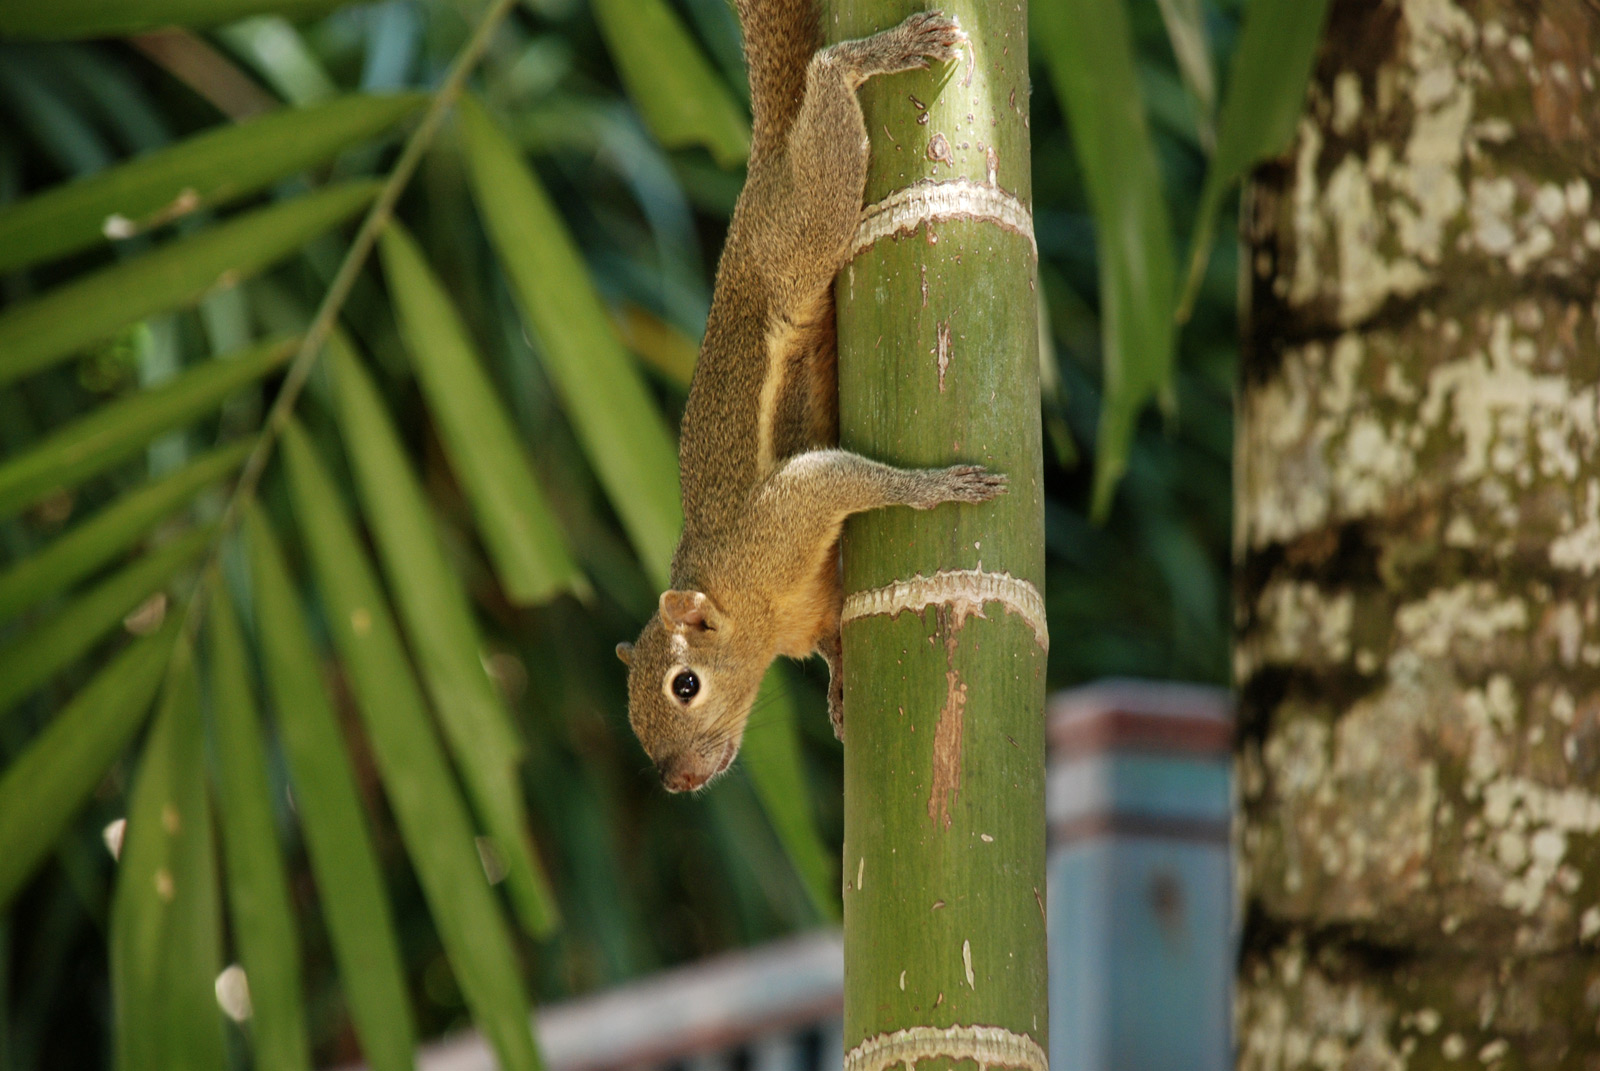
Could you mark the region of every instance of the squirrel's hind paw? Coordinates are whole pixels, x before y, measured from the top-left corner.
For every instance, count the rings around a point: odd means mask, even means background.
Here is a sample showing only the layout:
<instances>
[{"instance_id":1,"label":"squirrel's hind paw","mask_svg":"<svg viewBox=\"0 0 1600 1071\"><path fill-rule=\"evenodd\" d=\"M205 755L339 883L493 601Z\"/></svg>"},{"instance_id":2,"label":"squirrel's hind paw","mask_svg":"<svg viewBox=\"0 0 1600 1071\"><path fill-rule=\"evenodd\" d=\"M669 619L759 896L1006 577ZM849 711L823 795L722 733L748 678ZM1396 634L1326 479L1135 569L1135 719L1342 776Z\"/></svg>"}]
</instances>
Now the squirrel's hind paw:
<instances>
[{"instance_id":1,"label":"squirrel's hind paw","mask_svg":"<svg viewBox=\"0 0 1600 1071\"><path fill-rule=\"evenodd\" d=\"M969 503L981 503L991 500L1006 491L1008 482L1004 474L989 471L985 467L976 465L963 465L945 469L947 483L945 500Z\"/></svg>"},{"instance_id":2,"label":"squirrel's hind paw","mask_svg":"<svg viewBox=\"0 0 1600 1071\"><path fill-rule=\"evenodd\" d=\"M895 27L865 39L833 46L839 56L855 66L863 79L871 76L925 68L932 62L942 63L954 60L967 37L955 19L936 11L926 11L912 15Z\"/></svg>"},{"instance_id":3,"label":"squirrel's hind paw","mask_svg":"<svg viewBox=\"0 0 1600 1071\"><path fill-rule=\"evenodd\" d=\"M931 509L945 502L976 503L986 502L1005 492L1008 480L1003 474L992 472L980 465L960 465L943 469L922 470L916 491L902 501L916 509Z\"/></svg>"}]
</instances>

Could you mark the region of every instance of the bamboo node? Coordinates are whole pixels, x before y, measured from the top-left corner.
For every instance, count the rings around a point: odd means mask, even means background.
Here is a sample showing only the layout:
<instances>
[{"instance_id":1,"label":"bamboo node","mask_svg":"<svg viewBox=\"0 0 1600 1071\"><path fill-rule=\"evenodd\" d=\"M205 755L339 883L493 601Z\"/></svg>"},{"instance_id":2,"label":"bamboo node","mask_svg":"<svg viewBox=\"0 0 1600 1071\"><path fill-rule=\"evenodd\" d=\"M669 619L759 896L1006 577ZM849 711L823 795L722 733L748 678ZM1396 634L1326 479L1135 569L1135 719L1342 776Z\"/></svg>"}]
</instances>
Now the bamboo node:
<instances>
[{"instance_id":1,"label":"bamboo node","mask_svg":"<svg viewBox=\"0 0 1600 1071\"><path fill-rule=\"evenodd\" d=\"M1019 1068L1025 1071L1047 1071L1047 1057L1037 1042L1027 1035L1014 1033L1001 1027L981 1025L964 1026L957 1025L946 1028L916 1026L866 1039L844 1056L843 1071L886 1071L896 1065L903 1065L906 1071L914 1071L915 1062L927 1059L975 1060L980 1071L988 1071L992 1068Z\"/></svg>"},{"instance_id":2,"label":"bamboo node","mask_svg":"<svg viewBox=\"0 0 1600 1071\"><path fill-rule=\"evenodd\" d=\"M852 593L845 598L841 624L863 617L883 614L892 618L905 611L920 611L930 605L945 605L951 608L958 629L968 615L987 618L983 608L989 602L1000 602L1007 611L1017 614L1029 624L1041 649L1048 651L1049 639L1044 603L1037 589L1030 583L1004 572L984 572L980 566L975 570L942 570L930 576L918 574L907 580L899 580L883 587Z\"/></svg>"},{"instance_id":3,"label":"bamboo node","mask_svg":"<svg viewBox=\"0 0 1600 1071\"><path fill-rule=\"evenodd\" d=\"M1038 253L1030 209L1017 197L997 186L981 184L962 178L944 182L925 181L897 190L881 200L863 208L850 255L854 259L881 239L913 231L920 225L941 221L966 219L990 222L1027 238L1036 259Z\"/></svg>"}]
</instances>

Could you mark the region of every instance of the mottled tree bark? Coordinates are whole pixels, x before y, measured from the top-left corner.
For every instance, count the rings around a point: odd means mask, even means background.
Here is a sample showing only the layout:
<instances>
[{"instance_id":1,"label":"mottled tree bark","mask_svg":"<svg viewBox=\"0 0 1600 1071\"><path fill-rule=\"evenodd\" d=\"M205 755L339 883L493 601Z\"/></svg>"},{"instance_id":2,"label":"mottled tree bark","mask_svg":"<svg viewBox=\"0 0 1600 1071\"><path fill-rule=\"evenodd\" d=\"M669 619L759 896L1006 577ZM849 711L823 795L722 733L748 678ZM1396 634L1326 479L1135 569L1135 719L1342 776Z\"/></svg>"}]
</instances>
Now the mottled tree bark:
<instances>
[{"instance_id":1,"label":"mottled tree bark","mask_svg":"<svg viewBox=\"0 0 1600 1071\"><path fill-rule=\"evenodd\" d=\"M1337 0L1293 154L1257 175L1245 208L1250 304L1240 400L1237 483L1240 884L1247 915L1237 1004L1241 1068L1600 1067L1600 420L1600 217L1600 5L1591 0Z\"/></svg>"}]
</instances>

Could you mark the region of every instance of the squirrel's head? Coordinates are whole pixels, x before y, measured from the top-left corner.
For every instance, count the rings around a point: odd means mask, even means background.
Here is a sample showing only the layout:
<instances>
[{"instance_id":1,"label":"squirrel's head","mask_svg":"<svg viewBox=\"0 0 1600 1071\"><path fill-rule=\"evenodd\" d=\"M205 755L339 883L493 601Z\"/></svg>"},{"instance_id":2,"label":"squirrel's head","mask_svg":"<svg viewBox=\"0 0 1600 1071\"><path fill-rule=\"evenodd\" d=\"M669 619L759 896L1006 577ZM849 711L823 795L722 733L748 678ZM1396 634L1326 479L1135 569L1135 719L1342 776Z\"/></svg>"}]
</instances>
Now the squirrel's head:
<instances>
[{"instance_id":1,"label":"squirrel's head","mask_svg":"<svg viewBox=\"0 0 1600 1071\"><path fill-rule=\"evenodd\" d=\"M751 669L752 659L739 649L738 631L726 614L702 591L671 590L661 594L658 613L648 622L635 645L619 644L616 652L628 667L629 719L637 737L656 766L668 792L700 789L727 769L735 757L766 664Z\"/></svg>"}]
</instances>

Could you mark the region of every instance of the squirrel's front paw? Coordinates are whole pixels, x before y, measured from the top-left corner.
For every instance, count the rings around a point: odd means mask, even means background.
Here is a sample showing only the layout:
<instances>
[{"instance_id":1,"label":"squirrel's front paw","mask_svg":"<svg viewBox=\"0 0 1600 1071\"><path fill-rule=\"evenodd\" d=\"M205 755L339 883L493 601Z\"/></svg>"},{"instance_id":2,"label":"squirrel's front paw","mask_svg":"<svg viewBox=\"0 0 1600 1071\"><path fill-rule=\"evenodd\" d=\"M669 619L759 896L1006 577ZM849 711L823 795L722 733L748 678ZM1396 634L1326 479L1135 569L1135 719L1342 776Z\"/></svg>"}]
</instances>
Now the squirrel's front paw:
<instances>
[{"instance_id":1,"label":"squirrel's front paw","mask_svg":"<svg viewBox=\"0 0 1600 1071\"><path fill-rule=\"evenodd\" d=\"M937 11L924 11L908 17L897 30L905 36L907 51L924 59L923 67L929 62L943 63L954 60L959 53L960 46L967 41L967 36L954 18Z\"/></svg>"}]
</instances>

